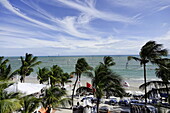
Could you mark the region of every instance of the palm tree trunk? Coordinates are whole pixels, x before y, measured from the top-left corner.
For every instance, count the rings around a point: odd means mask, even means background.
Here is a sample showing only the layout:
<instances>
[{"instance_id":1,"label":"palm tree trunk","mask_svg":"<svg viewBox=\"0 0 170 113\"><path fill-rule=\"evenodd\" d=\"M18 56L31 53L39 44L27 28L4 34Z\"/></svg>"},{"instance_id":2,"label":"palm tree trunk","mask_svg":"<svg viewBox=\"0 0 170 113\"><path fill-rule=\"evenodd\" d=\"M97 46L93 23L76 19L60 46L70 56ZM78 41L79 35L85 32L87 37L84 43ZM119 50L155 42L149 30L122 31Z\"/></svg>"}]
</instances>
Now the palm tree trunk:
<instances>
[{"instance_id":1,"label":"palm tree trunk","mask_svg":"<svg viewBox=\"0 0 170 113\"><path fill-rule=\"evenodd\" d=\"M106 90L106 99L108 99L110 95L109 96L109 92L110 91Z\"/></svg>"},{"instance_id":2,"label":"palm tree trunk","mask_svg":"<svg viewBox=\"0 0 170 113\"><path fill-rule=\"evenodd\" d=\"M63 83L65 82L61 83L62 88L64 88L65 84Z\"/></svg>"},{"instance_id":3,"label":"palm tree trunk","mask_svg":"<svg viewBox=\"0 0 170 113\"><path fill-rule=\"evenodd\" d=\"M166 82L165 86L166 84L166 88L167 94L169 97L169 92L168 85L167 83L169 82ZM168 98L168 97L167 97L167 98Z\"/></svg>"},{"instance_id":4,"label":"palm tree trunk","mask_svg":"<svg viewBox=\"0 0 170 113\"><path fill-rule=\"evenodd\" d=\"M147 95L146 94L147 94L146 81L146 64L144 62L144 78L145 88L145 104L147 104Z\"/></svg>"},{"instance_id":5,"label":"palm tree trunk","mask_svg":"<svg viewBox=\"0 0 170 113\"><path fill-rule=\"evenodd\" d=\"M25 83L25 75L23 78L23 83Z\"/></svg>"},{"instance_id":6,"label":"palm tree trunk","mask_svg":"<svg viewBox=\"0 0 170 113\"><path fill-rule=\"evenodd\" d=\"M74 94L76 86L79 76L77 74L77 77L73 88L72 97L72 108L74 104Z\"/></svg>"},{"instance_id":7,"label":"palm tree trunk","mask_svg":"<svg viewBox=\"0 0 170 113\"><path fill-rule=\"evenodd\" d=\"M97 98L97 113L99 113L99 104L100 98Z\"/></svg>"},{"instance_id":8,"label":"palm tree trunk","mask_svg":"<svg viewBox=\"0 0 170 113\"><path fill-rule=\"evenodd\" d=\"M80 87L81 77L79 74L79 81L78 79L79 83L78 87Z\"/></svg>"},{"instance_id":9,"label":"palm tree trunk","mask_svg":"<svg viewBox=\"0 0 170 113\"><path fill-rule=\"evenodd\" d=\"M25 75L21 75L20 81L21 83L25 83Z\"/></svg>"}]
</instances>

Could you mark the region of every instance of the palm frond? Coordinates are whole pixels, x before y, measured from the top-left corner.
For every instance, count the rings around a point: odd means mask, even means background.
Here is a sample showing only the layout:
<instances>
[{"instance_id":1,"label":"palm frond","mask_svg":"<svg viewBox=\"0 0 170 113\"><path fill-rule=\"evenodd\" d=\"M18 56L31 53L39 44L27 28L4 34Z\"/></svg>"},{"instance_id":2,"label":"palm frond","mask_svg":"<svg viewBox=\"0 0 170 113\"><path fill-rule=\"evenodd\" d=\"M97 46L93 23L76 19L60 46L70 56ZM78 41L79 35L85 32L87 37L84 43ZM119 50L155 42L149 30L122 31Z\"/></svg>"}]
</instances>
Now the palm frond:
<instances>
[{"instance_id":1,"label":"palm frond","mask_svg":"<svg viewBox=\"0 0 170 113\"><path fill-rule=\"evenodd\" d=\"M165 84L170 85L170 83L169 82L157 81L150 81L145 84L140 85L139 87L140 89L144 89L145 87L146 84L146 87L154 85L163 86L167 85Z\"/></svg>"},{"instance_id":2,"label":"palm frond","mask_svg":"<svg viewBox=\"0 0 170 113\"><path fill-rule=\"evenodd\" d=\"M21 113L31 113L38 107L40 102L41 102L41 99L35 97L31 95L27 95L29 96L26 96L22 98L21 97L21 102L23 110L22 109Z\"/></svg>"},{"instance_id":3,"label":"palm frond","mask_svg":"<svg viewBox=\"0 0 170 113\"><path fill-rule=\"evenodd\" d=\"M42 63L43 62L39 61L35 63L34 63L31 65L29 66L32 67L37 66L38 65Z\"/></svg>"},{"instance_id":4,"label":"palm frond","mask_svg":"<svg viewBox=\"0 0 170 113\"><path fill-rule=\"evenodd\" d=\"M16 99L4 99L6 100L1 100L0 103L0 112L3 113L8 113L13 112L20 109L21 107L20 101Z\"/></svg>"}]
</instances>

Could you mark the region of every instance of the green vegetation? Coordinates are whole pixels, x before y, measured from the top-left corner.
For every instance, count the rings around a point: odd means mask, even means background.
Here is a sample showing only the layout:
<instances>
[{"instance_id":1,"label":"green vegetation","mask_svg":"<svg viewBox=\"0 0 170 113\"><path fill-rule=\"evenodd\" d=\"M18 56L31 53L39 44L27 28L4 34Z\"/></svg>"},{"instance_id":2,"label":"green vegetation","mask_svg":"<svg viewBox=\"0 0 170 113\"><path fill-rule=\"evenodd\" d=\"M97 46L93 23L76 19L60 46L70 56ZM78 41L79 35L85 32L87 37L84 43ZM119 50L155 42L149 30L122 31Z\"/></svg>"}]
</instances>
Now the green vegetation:
<instances>
[{"instance_id":1,"label":"green vegetation","mask_svg":"<svg viewBox=\"0 0 170 113\"><path fill-rule=\"evenodd\" d=\"M23 96L25 97L21 98L21 102L22 108L21 113L30 113L34 112L35 109L40 105L41 99L35 97L31 95L27 95L29 96Z\"/></svg>"},{"instance_id":2,"label":"green vegetation","mask_svg":"<svg viewBox=\"0 0 170 113\"><path fill-rule=\"evenodd\" d=\"M33 57L33 55L31 54L26 53L25 60L22 56L21 59L22 64L20 68L15 71L11 73L11 67L10 63L8 66L9 59L4 60L3 61L4 57L0 57L0 105L0 113L10 113L15 111L19 111L22 113L30 113L32 112L42 103L45 108L61 105L65 105L65 103L71 103L70 99L66 98L63 98L63 96L66 96L66 91L62 89L67 82L72 82L68 79L70 79L70 75L68 73L64 73L62 69L59 66L55 65L50 68L50 70L45 67L41 69L40 67L37 73L37 78L40 82L42 85L44 82L48 82L48 78L50 78L51 82L50 81L51 86L50 88L45 90L45 95L41 98L37 98L32 95L28 95L26 96L17 92L12 93L8 93L4 90L8 87L14 83L9 82L11 81L16 74L19 74L21 79L20 80L21 82L25 82L25 77L30 75L33 70L34 72L33 67L40 64L41 62L42 61L37 61L38 57ZM46 111L50 113L50 110Z\"/></svg>"},{"instance_id":3,"label":"green vegetation","mask_svg":"<svg viewBox=\"0 0 170 113\"><path fill-rule=\"evenodd\" d=\"M140 87L142 90L146 84L146 87L148 87L152 86L152 89L149 91L148 91L146 95L147 95L147 97L154 95L152 94L157 95L161 93L167 94L167 96L166 98L168 99L166 99L169 103L170 105L170 100L169 102L170 97L168 95L169 95L169 91L170 87L169 89L170 84L169 79L170 81L170 59L164 58L163 59L161 58L162 59L158 59L157 58L156 63L158 67L155 70L155 72L156 76L162 80L163 81L150 81L145 84L142 84ZM153 87L154 86L156 87Z\"/></svg>"},{"instance_id":4,"label":"green vegetation","mask_svg":"<svg viewBox=\"0 0 170 113\"><path fill-rule=\"evenodd\" d=\"M73 106L74 105L73 101L74 93L76 88L77 82L81 80L81 76L87 76L91 78L92 86L91 90L92 90L94 95L97 99L97 113L99 112L99 106L101 98L104 96L108 97L111 96L123 97L125 95L125 91L121 83L123 79L110 68L116 64L111 56L106 56L103 58L103 62L99 62L99 64L93 69L84 58L79 58L75 65L75 71L70 74L69 73L65 73L61 67L57 65L54 65L49 68L44 67L42 68L38 68L37 77L40 84L47 84L51 86L44 90L44 94L42 97L38 98L32 95L28 95L26 96L17 92L12 93L8 93L4 90L8 87L13 84L11 81L16 74L20 74L20 81L25 83L25 77L30 75L34 70L33 68L41 63L41 61L37 61L39 57L33 57L33 55L26 53L25 58L21 57L21 67L15 71L11 73L11 66L8 59L4 59L4 57L0 57L0 113L9 113L19 111L22 113L29 113L34 111L41 104L45 109L48 108L47 113L50 113L50 108L58 107L61 105L63 106L69 103ZM170 74L170 59L166 58L162 58L162 56L166 56L168 53L166 49L162 49L162 44L158 44L154 41L148 41L141 49L140 54L140 58L131 56L128 57L128 61L133 59L140 62L140 63L144 68L144 84L141 85L140 88L145 89L145 102L147 102L147 98L151 95L160 93L164 93L166 92L169 96ZM155 70L155 75L163 81L152 81L146 82L146 64L149 62L158 66ZM72 81L70 80L72 76L70 75L75 75L76 77L71 98L66 98L66 91L64 88L65 84ZM156 87L154 89L147 91L147 87L153 85ZM168 97L166 101L170 102L170 97Z\"/></svg>"},{"instance_id":5,"label":"green vegetation","mask_svg":"<svg viewBox=\"0 0 170 113\"><path fill-rule=\"evenodd\" d=\"M69 102L67 103L71 103L70 99L66 98L63 98L63 96L66 96L66 91L61 89L58 87L52 87L50 88L45 90L45 95L42 99L42 103L45 109L46 108L57 107L59 105L63 105L64 107L64 103Z\"/></svg>"},{"instance_id":6,"label":"green vegetation","mask_svg":"<svg viewBox=\"0 0 170 113\"><path fill-rule=\"evenodd\" d=\"M18 72L17 70L18 74L22 77L20 79L21 83L24 82L25 82L25 77L30 75L32 71L33 72L34 71L33 67L40 64L41 62L42 61L37 61L38 57L33 57L33 55L31 54L26 53L25 58L25 60L21 55L20 59L21 57L21 62L22 64L20 68L19 70L18 68Z\"/></svg>"},{"instance_id":7,"label":"green vegetation","mask_svg":"<svg viewBox=\"0 0 170 113\"><path fill-rule=\"evenodd\" d=\"M11 83L3 81L0 81L0 113L10 113L20 109L22 107L20 103L19 97L19 93L9 93L9 94L5 91L3 90L6 89L9 85L13 85Z\"/></svg>"},{"instance_id":8,"label":"green vegetation","mask_svg":"<svg viewBox=\"0 0 170 113\"><path fill-rule=\"evenodd\" d=\"M85 74L88 76L92 79L92 85L94 89L94 95L96 96L97 100L97 113L99 112L99 104L101 99L105 94L108 97L113 95L116 96L123 97L123 94L125 94L125 90L124 90L122 85L121 84L121 77L115 73L110 69L110 65L111 66L115 65L115 63L112 58L113 57L106 56L108 57L104 57L104 63L100 62L100 63L94 70L94 74L92 73Z\"/></svg>"},{"instance_id":9,"label":"green vegetation","mask_svg":"<svg viewBox=\"0 0 170 113\"><path fill-rule=\"evenodd\" d=\"M11 80L14 76L14 74L15 76L17 72L15 71L11 73L11 69L12 71L11 66L12 65L8 64L10 65L6 64L10 61L7 59L3 60L4 58L5 57L0 57L0 80L2 80L6 81L7 80Z\"/></svg>"},{"instance_id":10,"label":"green vegetation","mask_svg":"<svg viewBox=\"0 0 170 113\"><path fill-rule=\"evenodd\" d=\"M37 77L38 81L39 79L40 84L43 84L45 82L49 82L49 78L50 79L50 83L47 84L50 84L52 87L56 85L56 84L60 86L60 87L64 87L65 83L72 82L70 79L71 79L70 74L64 72L63 69L62 69L57 65L53 65L50 69L49 71L49 69L45 67L41 69L40 67L39 70L37 73L38 76Z\"/></svg>"},{"instance_id":11,"label":"green vegetation","mask_svg":"<svg viewBox=\"0 0 170 113\"><path fill-rule=\"evenodd\" d=\"M87 72L88 70L92 70L92 66L91 68L84 58L79 58L77 61L76 65L75 66L75 72L73 72L71 73L76 75L76 80L73 88L72 97L72 107L74 105L73 101L74 97L73 99L75 90L77 83L79 79L79 82L82 74Z\"/></svg>"},{"instance_id":12,"label":"green vegetation","mask_svg":"<svg viewBox=\"0 0 170 113\"><path fill-rule=\"evenodd\" d=\"M131 56L128 57L128 61L132 59L133 59L140 62L140 63L143 67L144 71L144 84L146 84L146 65L148 62L155 63L156 63L157 59L159 59L163 56L167 56L168 54L167 50L166 49L162 49L162 44L158 44L154 41L148 41L141 49L140 54L139 52L140 58ZM147 95L147 89L145 85L145 105L147 102L147 98L146 93Z\"/></svg>"},{"instance_id":13,"label":"green vegetation","mask_svg":"<svg viewBox=\"0 0 170 113\"><path fill-rule=\"evenodd\" d=\"M40 84L44 84L43 83L48 81L49 75L50 72L48 68L44 67L45 68L40 69L42 68L38 68L39 70L37 73L37 79L38 79Z\"/></svg>"}]
</instances>

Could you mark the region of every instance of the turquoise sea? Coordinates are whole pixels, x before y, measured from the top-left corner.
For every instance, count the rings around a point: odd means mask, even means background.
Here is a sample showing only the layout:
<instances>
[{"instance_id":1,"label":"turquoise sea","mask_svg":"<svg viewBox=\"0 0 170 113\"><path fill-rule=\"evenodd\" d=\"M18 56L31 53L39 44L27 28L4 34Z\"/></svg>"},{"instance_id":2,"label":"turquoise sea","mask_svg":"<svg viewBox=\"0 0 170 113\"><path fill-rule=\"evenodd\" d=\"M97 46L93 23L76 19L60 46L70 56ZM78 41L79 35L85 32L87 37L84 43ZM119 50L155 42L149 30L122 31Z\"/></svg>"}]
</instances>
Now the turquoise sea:
<instances>
[{"instance_id":1,"label":"turquoise sea","mask_svg":"<svg viewBox=\"0 0 170 113\"><path fill-rule=\"evenodd\" d=\"M88 63L93 67L98 66L96 65L100 64L98 63L103 61L103 57L105 56L39 56L38 59L40 61L42 61L42 63L34 68L34 72L29 76L32 77L36 77L36 72L38 71L38 67L43 68L41 67L45 67L49 68L56 64L60 66L64 71L69 73L74 71L75 65L78 58L85 58ZM116 63L116 65L112 67L113 71L122 76L124 79L129 80L143 80L143 68L141 67L139 62L133 60L129 61L128 66L126 69L127 57L126 55L114 55L113 58ZM156 65L148 64L147 65L147 80L153 80L157 79L156 74L155 76L155 71ZM13 70L18 69L21 65L20 57L5 57L7 58L11 61L9 62L11 65Z\"/></svg>"}]
</instances>

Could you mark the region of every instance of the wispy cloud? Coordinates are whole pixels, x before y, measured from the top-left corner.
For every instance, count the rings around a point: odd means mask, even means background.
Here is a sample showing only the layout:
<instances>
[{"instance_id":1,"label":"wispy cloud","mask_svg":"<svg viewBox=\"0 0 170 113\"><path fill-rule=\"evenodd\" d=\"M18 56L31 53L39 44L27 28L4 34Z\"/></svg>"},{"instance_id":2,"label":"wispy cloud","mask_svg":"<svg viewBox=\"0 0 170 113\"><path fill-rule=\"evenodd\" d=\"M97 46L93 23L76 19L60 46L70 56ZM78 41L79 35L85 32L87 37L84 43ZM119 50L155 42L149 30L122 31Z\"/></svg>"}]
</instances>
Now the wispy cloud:
<instances>
[{"instance_id":1,"label":"wispy cloud","mask_svg":"<svg viewBox=\"0 0 170 113\"><path fill-rule=\"evenodd\" d=\"M89 39L89 37L91 37L95 38L97 36L86 34L88 33L83 31L85 31L88 29L92 29L92 28L88 26L88 23L95 18L98 18L110 21L128 22L132 22L133 21L129 18L125 17L121 15L110 13L100 11L95 8L95 1L84 0L86 1L84 2L79 2L81 1L74 2L65 0L57 1L58 2L62 3L68 6L76 9L82 12L79 16L68 16L62 19L57 18L51 15L46 11L33 2L32 1L30 5L28 2L24 1L21 1L24 3L36 11L37 12L33 12L38 16L50 21L54 22L54 24L52 25L39 21L27 16L27 14L22 13L19 9L13 6L6 0L2 0L1 3L5 7L12 12L17 15L33 23L52 30L61 32L66 33L70 35L87 39ZM84 27L86 30L83 30ZM93 30L95 31L94 28ZM54 2L56 2L55 0ZM82 26L83 24L83 28Z\"/></svg>"},{"instance_id":2,"label":"wispy cloud","mask_svg":"<svg viewBox=\"0 0 170 113\"><path fill-rule=\"evenodd\" d=\"M158 21L154 23L155 17L152 17L153 14L161 13L168 10L169 6L168 1L154 0L147 1L139 0L133 0L130 3L129 0L107 0L104 2L102 2L106 4L98 4L102 1L92 0L50 0L50 2L46 0L21 0L15 1L5 0L1 0L0 3L2 9L0 21L0 46L3 50L7 50L7 48L11 50L15 49L25 51L30 47L29 51L40 50L37 52L43 54L54 55L55 48L61 55L78 54L138 54L140 49L145 43L151 39L159 41L164 44L168 48L170 48L168 44L169 40L169 32L169 21L164 20L159 23ZM163 34L156 29L162 27ZM43 52L47 49L46 53ZM158 32L158 36L156 33Z\"/></svg>"},{"instance_id":3,"label":"wispy cloud","mask_svg":"<svg viewBox=\"0 0 170 113\"><path fill-rule=\"evenodd\" d=\"M54 0L54 2L58 2L68 6L71 8L77 9L78 10L85 14L92 16L92 17L101 19L109 21L125 22L129 23L133 23L135 21L132 18L124 16L114 13L110 13L102 11L99 10L95 8L95 1L93 0L85 0L81 2L80 1L76 2L75 2L68 0Z\"/></svg>"},{"instance_id":4,"label":"wispy cloud","mask_svg":"<svg viewBox=\"0 0 170 113\"><path fill-rule=\"evenodd\" d=\"M157 11L161 11L166 9L170 7L170 5L168 5L160 7Z\"/></svg>"},{"instance_id":5,"label":"wispy cloud","mask_svg":"<svg viewBox=\"0 0 170 113\"><path fill-rule=\"evenodd\" d=\"M147 8L147 9L150 8L158 7L158 6L170 3L170 1L168 0L163 0L165 1L159 0L130 0L132 1L126 0L106 0L109 2L113 4L120 5L121 6L125 6L131 8L139 9L142 8L142 9Z\"/></svg>"},{"instance_id":6,"label":"wispy cloud","mask_svg":"<svg viewBox=\"0 0 170 113\"><path fill-rule=\"evenodd\" d=\"M15 14L29 21L42 26L45 27L49 28L50 29L57 30L57 29L50 25L44 23L36 20L29 17L24 14L23 15L19 9L14 7L6 0L1 0L0 3L6 8Z\"/></svg>"},{"instance_id":7,"label":"wispy cloud","mask_svg":"<svg viewBox=\"0 0 170 113\"><path fill-rule=\"evenodd\" d=\"M168 49L170 52L170 43L169 45L170 39L170 29L167 33L159 37L156 37L155 40L160 43L163 44L164 48Z\"/></svg>"},{"instance_id":8,"label":"wispy cloud","mask_svg":"<svg viewBox=\"0 0 170 113\"><path fill-rule=\"evenodd\" d=\"M42 13L41 14L45 15L45 19L49 20L50 21L54 22L54 25L52 25L45 23L42 22L29 17L22 13L21 12L18 8L13 7L7 0L4 0L0 2L1 4L2 2L3 6L7 8L7 9L11 11L15 14L31 22L46 28L56 31L67 33L70 35L83 38L87 39L88 38L92 36L93 35L88 35L84 33L79 31L77 25L79 24L76 24L77 18L75 17L70 17L68 16L63 19L64 20L56 18L52 16L51 15L46 13L45 10L44 10L37 6L36 8L40 8L36 10L40 10L38 11ZM80 23L87 21L87 17L86 15L86 20L83 19L83 16L82 16L78 18ZM37 15L44 17L44 16L41 15L37 13ZM34 6L36 6L35 4Z\"/></svg>"},{"instance_id":9,"label":"wispy cloud","mask_svg":"<svg viewBox=\"0 0 170 113\"><path fill-rule=\"evenodd\" d=\"M62 48L69 48L66 46L62 45L62 43L54 41L43 40L39 39L31 38L18 38L12 37L14 38L8 38L10 37L6 38L5 35L3 38L2 36L0 40L1 46L1 48L38 48L47 47Z\"/></svg>"},{"instance_id":10,"label":"wispy cloud","mask_svg":"<svg viewBox=\"0 0 170 113\"><path fill-rule=\"evenodd\" d=\"M124 6L124 7L132 9L134 12L138 12L140 15L138 15L137 13L138 17L142 18L143 18L144 14L146 17L147 15L151 15L159 11L165 10L166 9L170 7L170 1L168 0L162 0L164 1L160 0L130 0L132 1L126 0L106 0L109 2L114 6ZM141 15L143 16L141 17L139 16Z\"/></svg>"}]
</instances>

